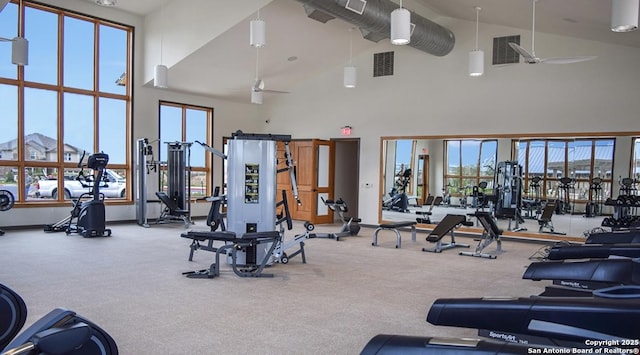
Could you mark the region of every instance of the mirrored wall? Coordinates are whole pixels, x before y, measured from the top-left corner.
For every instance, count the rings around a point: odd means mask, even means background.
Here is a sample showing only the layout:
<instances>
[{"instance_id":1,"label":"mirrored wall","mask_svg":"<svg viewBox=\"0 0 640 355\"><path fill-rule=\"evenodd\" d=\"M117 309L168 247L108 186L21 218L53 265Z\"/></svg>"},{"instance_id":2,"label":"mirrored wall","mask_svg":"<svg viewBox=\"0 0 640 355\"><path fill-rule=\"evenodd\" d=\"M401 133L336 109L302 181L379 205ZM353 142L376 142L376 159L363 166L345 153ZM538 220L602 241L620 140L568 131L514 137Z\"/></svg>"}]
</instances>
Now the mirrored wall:
<instances>
[{"instance_id":1,"label":"mirrored wall","mask_svg":"<svg viewBox=\"0 0 640 355\"><path fill-rule=\"evenodd\" d=\"M616 199L629 181L633 185L626 188L635 189L640 176L640 141L638 131L625 133L569 134L542 137L529 135L466 137L381 137L380 221L412 221L422 217L422 222L436 223L447 214L465 214L472 221L474 211L495 211L496 195L504 195L505 182L518 185L518 197L518 217L507 216L498 219L498 225L509 235L545 239L581 238L585 232L602 226L602 221L613 214L613 208L604 204L608 198ZM415 213L431 212L431 215L419 215ZM550 200L554 206L546 206ZM550 223L542 223L548 218Z\"/></svg>"}]
</instances>

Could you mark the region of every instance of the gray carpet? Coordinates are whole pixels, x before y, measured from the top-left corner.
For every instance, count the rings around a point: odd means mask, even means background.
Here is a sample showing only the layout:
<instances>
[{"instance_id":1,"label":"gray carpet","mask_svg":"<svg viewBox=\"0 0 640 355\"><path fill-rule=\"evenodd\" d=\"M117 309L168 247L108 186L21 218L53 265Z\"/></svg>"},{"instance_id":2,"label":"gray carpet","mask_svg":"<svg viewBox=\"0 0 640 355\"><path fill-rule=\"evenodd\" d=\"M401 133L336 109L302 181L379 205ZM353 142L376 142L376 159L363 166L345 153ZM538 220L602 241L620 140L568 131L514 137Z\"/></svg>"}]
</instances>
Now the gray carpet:
<instances>
[{"instance_id":1,"label":"gray carpet","mask_svg":"<svg viewBox=\"0 0 640 355\"><path fill-rule=\"evenodd\" d=\"M214 279L187 279L180 272L205 268L213 261L213 253L198 251L193 262L188 262L189 240L178 237L184 229L179 225L153 226L147 229L132 225L114 225L112 237L88 239L75 235L47 234L39 230L9 231L0 238L0 282L14 289L24 298L29 309L26 327L55 307L63 307L73 310L100 325L114 337L122 354L358 354L370 338L379 333L427 336L477 337L474 330L432 326L425 321L429 307L436 298L496 296L527 296L541 292L546 283L520 279L530 257L544 244L510 241L503 241L503 252L494 260L458 256L458 248L438 254L421 252L422 247L432 246L419 233L417 242L410 241L410 232L403 232L402 249L395 249L395 236L389 232L380 232L378 247L371 246L372 229L362 228L359 237L346 238L338 242L328 239L309 239L306 243L307 264L302 264L299 257L292 258L287 265L275 264L266 271L276 274L274 278L250 279L237 277L225 263L221 276ZM336 230L331 226L317 226L317 231ZM476 245L472 239L459 237L459 241ZM295 231L301 232L301 224L296 224ZM203 229L202 222L193 229Z\"/></svg>"}]
</instances>

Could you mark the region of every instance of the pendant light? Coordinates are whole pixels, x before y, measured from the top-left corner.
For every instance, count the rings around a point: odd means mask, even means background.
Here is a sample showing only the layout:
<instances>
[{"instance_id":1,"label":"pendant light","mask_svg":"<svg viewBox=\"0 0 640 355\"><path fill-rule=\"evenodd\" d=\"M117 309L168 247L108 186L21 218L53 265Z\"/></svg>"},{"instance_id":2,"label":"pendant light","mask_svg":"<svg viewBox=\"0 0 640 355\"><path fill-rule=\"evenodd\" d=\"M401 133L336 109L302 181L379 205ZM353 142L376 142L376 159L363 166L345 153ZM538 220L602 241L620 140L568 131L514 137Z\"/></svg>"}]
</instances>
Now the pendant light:
<instances>
[{"instance_id":1,"label":"pendant light","mask_svg":"<svg viewBox=\"0 0 640 355\"><path fill-rule=\"evenodd\" d=\"M12 64L20 66L24 66L28 65L28 41L22 34L24 29L22 24L24 8L22 0L19 2L18 25L18 29L19 33L18 36L12 39L4 38L0 37L0 41L11 42L12 46Z\"/></svg>"},{"instance_id":2,"label":"pendant light","mask_svg":"<svg viewBox=\"0 0 640 355\"><path fill-rule=\"evenodd\" d=\"M353 28L350 28L349 31L350 42L349 51L349 65L344 67L343 80L343 84L345 88L355 88L357 81L357 76L356 67L352 63L352 47L353 43L352 36Z\"/></svg>"},{"instance_id":3,"label":"pendant light","mask_svg":"<svg viewBox=\"0 0 640 355\"><path fill-rule=\"evenodd\" d=\"M402 7L402 0L400 0L400 7L391 13L391 24L390 22L391 32L390 36L391 38L391 43L395 45L405 45L410 43L411 27L410 16L410 12L406 9Z\"/></svg>"},{"instance_id":4,"label":"pendant light","mask_svg":"<svg viewBox=\"0 0 640 355\"><path fill-rule=\"evenodd\" d=\"M638 27L638 17L640 5L640 0L612 0L612 9L611 30L615 32L630 32L636 30Z\"/></svg>"},{"instance_id":5,"label":"pendant light","mask_svg":"<svg viewBox=\"0 0 640 355\"><path fill-rule=\"evenodd\" d=\"M484 52L478 49L479 22L479 13L482 9L479 7L475 7L476 13L476 26L475 49L469 53L469 76L475 77L483 75L484 69Z\"/></svg>"},{"instance_id":6,"label":"pendant light","mask_svg":"<svg viewBox=\"0 0 640 355\"><path fill-rule=\"evenodd\" d=\"M161 15L160 13L161 21L161 27L160 50L160 63L154 67L154 87L159 88L168 88L168 67L162 64L163 62L163 47L164 17L164 4L161 7Z\"/></svg>"},{"instance_id":7,"label":"pendant light","mask_svg":"<svg viewBox=\"0 0 640 355\"><path fill-rule=\"evenodd\" d=\"M266 43L266 25L265 21L261 20L259 11L258 9L256 19L250 22L250 46L258 48L263 47Z\"/></svg>"}]
</instances>

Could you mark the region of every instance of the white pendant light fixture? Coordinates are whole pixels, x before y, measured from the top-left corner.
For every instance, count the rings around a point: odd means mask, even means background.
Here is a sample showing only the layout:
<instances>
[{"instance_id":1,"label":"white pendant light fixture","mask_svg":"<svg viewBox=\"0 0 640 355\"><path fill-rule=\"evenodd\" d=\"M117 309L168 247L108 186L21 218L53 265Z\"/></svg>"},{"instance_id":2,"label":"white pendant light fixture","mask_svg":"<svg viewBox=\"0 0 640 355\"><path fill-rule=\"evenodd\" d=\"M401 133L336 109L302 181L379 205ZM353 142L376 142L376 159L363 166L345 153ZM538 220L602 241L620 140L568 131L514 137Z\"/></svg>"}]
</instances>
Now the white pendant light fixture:
<instances>
[{"instance_id":1,"label":"white pendant light fixture","mask_svg":"<svg viewBox=\"0 0 640 355\"><path fill-rule=\"evenodd\" d=\"M402 0L400 0L400 7L391 13L391 24L390 22L391 32L390 36L391 38L391 43L395 45L405 45L410 43L411 30L410 13L408 10L402 7Z\"/></svg>"},{"instance_id":2,"label":"white pendant light fixture","mask_svg":"<svg viewBox=\"0 0 640 355\"><path fill-rule=\"evenodd\" d=\"M11 42L12 46L12 64L20 66L24 66L28 65L28 48L29 44L27 39L22 35L23 29L22 18L23 20L23 11L24 9L22 0L19 2L18 25L18 29L19 33L18 36L12 39L4 38L0 37L0 41L7 42Z\"/></svg>"},{"instance_id":3,"label":"white pendant light fixture","mask_svg":"<svg viewBox=\"0 0 640 355\"><path fill-rule=\"evenodd\" d=\"M256 19L250 22L250 46L258 48L263 47L266 43L266 25L265 21L261 20L259 11L258 9Z\"/></svg>"},{"instance_id":4,"label":"white pendant light fixture","mask_svg":"<svg viewBox=\"0 0 640 355\"><path fill-rule=\"evenodd\" d=\"M251 103L254 104L262 104L263 102L263 92L261 91L252 90L251 93Z\"/></svg>"},{"instance_id":5,"label":"white pendant light fixture","mask_svg":"<svg viewBox=\"0 0 640 355\"><path fill-rule=\"evenodd\" d=\"M480 7L475 7L476 13L476 26L475 49L469 53L469 76L475 77L483 75L484 69L484 52L478 49L479 22L479 13L481 9Z\"/></svg>"},{"instance_id":6,"label":"white pendant light fixture","mask_svg":"<svg viewBox=\"0 0 640 355\"><path fill-rule=\"evenodd\" d=\"M353 28L349 28L350 35L349 33L350 38L349 57L349 65L344 67L343 80L343 84L345 88L355 88L357 81L357 74L356 67L352 63L352 36Z\"/></svg>"},{"instance_id":7,"label":"white pendant light fixture","mask_svg":"<svg viewBox=\"0 0 640 355\"><path fill-rule=\"evenodd\" d=\"M612 9L611 30L615 32L628 32L636 30L638 27L638 18L640 6L640 0L612 0Z\"/></svg>"},{"instance_id":8,"label":"white pendant light fixture","mask_svg":"<svg viewBox=\"0 0 640 355\"><path fill-rule=\"evenodd\" d=\"M160 18L161 16L161 27L160 50L160 63L154 67L154 87L159 88L168 88L168 67L162 64L163 62L163 41L164 23L163 18L164 20L164 6L162 4Z\"/></svg>"}]
</instances>

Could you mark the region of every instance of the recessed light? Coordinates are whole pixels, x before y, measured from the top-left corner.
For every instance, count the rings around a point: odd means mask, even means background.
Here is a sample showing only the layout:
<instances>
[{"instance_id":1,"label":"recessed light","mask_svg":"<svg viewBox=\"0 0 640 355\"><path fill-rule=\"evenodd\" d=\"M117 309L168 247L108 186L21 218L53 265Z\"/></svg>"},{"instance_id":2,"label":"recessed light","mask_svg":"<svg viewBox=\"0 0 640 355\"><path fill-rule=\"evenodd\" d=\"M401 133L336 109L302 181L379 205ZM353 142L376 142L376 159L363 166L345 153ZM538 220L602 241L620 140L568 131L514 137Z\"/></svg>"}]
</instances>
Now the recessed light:
<instances>
[{"instance_id":1,"label":"recessed light","mask_svg":"<svg viewBox=\"0 0 640 355\"><path fill-rule=\"evenodd\" d=\"M296 56L291 56L286 59L290 62L295 61L299 58Z\"/></svg>"},{"instance_id":2,"label":"recessed light","mask_svg":"<svg viewBox=\"0 0 640 355\"><path fill-rule=\"evenodd\" d=\"M95 3L101 6L107 6L111 7L112 6L116 6L117 2L117 0L95 0Z\"/></svg>"},{"instance_id":3,"label":"recessed light","mask_svg":"<svg viewBox=\"0 0 640 355\"><path fill-rule=\"evenodd\" d=\"M578 21L574 19L570 18L565 18L567 17L563 18L564 21L572 23L578 23Z\"/></svg>"}]
</instances>

